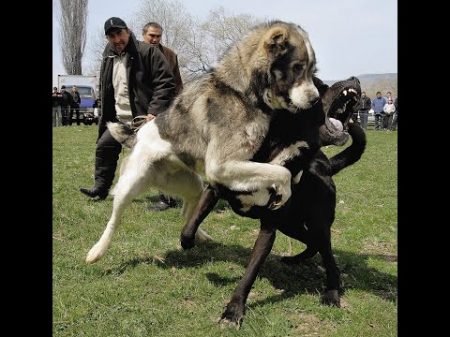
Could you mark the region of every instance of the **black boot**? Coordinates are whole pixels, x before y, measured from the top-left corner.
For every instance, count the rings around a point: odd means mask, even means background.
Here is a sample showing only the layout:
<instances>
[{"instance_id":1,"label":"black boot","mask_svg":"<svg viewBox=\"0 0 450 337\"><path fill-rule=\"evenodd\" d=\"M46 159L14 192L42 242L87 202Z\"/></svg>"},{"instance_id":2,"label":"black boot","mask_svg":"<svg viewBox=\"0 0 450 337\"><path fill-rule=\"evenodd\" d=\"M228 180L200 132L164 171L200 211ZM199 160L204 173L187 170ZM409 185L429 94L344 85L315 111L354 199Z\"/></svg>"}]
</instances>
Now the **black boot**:
<instances>
[{"instance_id":1,"label":"black boot","mask_svg":"<svg viewBox=\"0 0 450 337\"><path fill-rule=\"evenodd\" d=\"M94 187L90 188L80 188L80 192L92 198L98 197L99 200L103 200L107 197L108 193L113 181L117 164L118 158L121 148L120 144L118 143L119 147L115 146L102 146L96 150L95 171L95 183Z\"/></svg>"},{"instance_id":2,"label":"black boot","mask_svg":"<svg viewBox=\"0 0 450 337\"><path fill-rule=\"evenodd\" d=\"M163 211L169 208L177 207L176 206L176 200L172 198L161 193L159 195L160 200L156 203L150 206L149 205L149 210L154 211Z\"/></svg>"},{"instance_id":3,"label":"black boot","mask_svg":"<svg viewBox=\"0 0 450 337\"><path fill-rule=\"evenodd\" d=\"M80 188L80 192L92 198L94 198L98 197L99 200L105 200L108 194L108 190L103 189L96 187L94 187L90 189L86 188Z\"/></svg>"}]
</instances>

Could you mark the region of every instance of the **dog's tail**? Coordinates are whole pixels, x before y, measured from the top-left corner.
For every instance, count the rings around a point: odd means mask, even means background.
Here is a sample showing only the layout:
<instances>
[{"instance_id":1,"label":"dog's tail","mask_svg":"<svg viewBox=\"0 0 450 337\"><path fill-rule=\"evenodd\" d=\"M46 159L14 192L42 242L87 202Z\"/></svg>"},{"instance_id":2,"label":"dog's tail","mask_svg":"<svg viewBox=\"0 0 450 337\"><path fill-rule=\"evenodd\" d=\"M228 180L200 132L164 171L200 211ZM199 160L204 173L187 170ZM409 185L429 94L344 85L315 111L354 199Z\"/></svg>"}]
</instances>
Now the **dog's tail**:
<instances>
[{"instance_id":1,"label":"dog's tail","mask_svg":"<svg viewBox=\"0 0 450 337\"><path fill-rule=\"evenodd\" d=\"M130 148L131 148L135 145L136 141L136 135L134 131L128 125L121 123L119 123L107 122L107 127L109 130L114 139L116 140L124 146Z\"/></svg>"},{"instance_id":2,"label":"dog's tail","mask_svg":"<svg viewBox=\"0 0 450 337\"><path fill-rule=\"evenodd\" d=\"M358 161L361 157L365 150L366 144L366 136L364 131L358 124L354 123L348 123L348 131L352 138L352 144L344 150L331 158L330 157L331 176L336 174L343 169L353 164Z\"/></svg>"}]
</instances>

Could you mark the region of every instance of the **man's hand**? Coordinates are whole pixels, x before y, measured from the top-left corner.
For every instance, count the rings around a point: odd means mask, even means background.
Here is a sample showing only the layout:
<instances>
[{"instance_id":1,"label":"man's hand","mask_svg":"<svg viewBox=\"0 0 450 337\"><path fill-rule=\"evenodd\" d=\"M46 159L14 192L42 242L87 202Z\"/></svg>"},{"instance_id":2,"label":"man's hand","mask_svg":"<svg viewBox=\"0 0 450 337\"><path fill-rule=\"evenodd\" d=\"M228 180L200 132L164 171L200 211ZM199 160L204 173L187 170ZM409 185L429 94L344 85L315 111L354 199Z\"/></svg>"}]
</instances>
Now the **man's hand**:
<instances>
[{"instance_id":1,"label":"man's hand","mask_svg":"<svg viewBox=\"0 0 450 337\"><path fill-rule=\"evenodd\" d=\"M148 114L146 117L146 121L148 122L154 119L156 116L151 114Z\"/></svg>"},{"instance_id":2,"label":"man's hand","mask_svg":"<svg viewBox=\"0 0 450 337\"><path fill-rule=\"evenodd\" d=\"M134 118L132 123L132 127L133 129L137 129L141 127L144 124L154 119L157 116L151 115L153 114L149 114L147 115L141 115Z\"/></svg>"}]
</instances>

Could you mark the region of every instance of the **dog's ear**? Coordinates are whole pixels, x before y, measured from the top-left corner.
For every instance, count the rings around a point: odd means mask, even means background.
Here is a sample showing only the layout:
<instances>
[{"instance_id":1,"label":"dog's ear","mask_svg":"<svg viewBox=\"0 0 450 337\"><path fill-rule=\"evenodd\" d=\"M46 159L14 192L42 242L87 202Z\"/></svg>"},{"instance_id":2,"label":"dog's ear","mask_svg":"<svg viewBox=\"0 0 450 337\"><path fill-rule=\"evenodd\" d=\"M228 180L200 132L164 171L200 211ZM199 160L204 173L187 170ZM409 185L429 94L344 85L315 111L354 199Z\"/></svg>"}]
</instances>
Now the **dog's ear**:
<instances>
[{"instance_id":1,"label":"dog's ear","mask_svg":"<svg viewBox=\"0 0 450 337\"><path fill-rule=\"evenodd\" d=\"M288 36L288 32L286 28L282 27L274 27L267 32L264 39L264 48L269 58L273 60L286 53L287 52Z\"/></svg>"}]
</instances>

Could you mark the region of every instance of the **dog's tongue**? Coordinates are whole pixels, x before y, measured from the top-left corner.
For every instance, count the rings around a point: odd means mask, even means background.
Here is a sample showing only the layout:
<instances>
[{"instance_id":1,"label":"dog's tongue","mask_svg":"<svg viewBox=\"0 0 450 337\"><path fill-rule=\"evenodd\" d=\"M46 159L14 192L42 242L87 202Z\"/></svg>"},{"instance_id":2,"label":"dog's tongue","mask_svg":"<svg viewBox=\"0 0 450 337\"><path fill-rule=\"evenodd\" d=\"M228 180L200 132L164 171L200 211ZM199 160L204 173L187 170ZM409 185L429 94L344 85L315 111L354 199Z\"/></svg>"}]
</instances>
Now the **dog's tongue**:
<instances>
[{"instance_id":1,"label":"dog's tongue","mask_svg":"<svg viewBox=\"0 0 450 337\"><path fill-rule=\"evenodd\" d=\"M333 118L329 118L330 121L333 125L338 131L343 131L343 124L338 120Z\"/></svg>"},{"instance_id":2,"label":"dog's tongue","mask_svg":"<svg viewBox=\"0 0 450 337\"><path fill-rule=\"evenodd\" d=\"M325 122L319 129L320 138L321 140L322 146L329 145L334 145L341 146L345 144L349 138L349 134L344 131L343 124L338 120L333 118L329 118L325 117Z\"/></svg>"}]
</instances>

